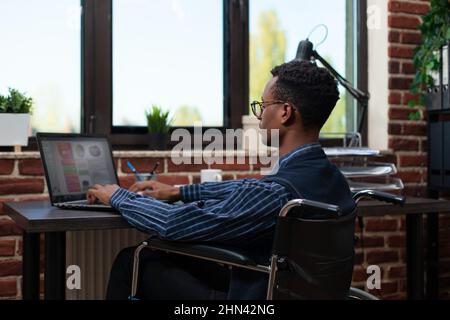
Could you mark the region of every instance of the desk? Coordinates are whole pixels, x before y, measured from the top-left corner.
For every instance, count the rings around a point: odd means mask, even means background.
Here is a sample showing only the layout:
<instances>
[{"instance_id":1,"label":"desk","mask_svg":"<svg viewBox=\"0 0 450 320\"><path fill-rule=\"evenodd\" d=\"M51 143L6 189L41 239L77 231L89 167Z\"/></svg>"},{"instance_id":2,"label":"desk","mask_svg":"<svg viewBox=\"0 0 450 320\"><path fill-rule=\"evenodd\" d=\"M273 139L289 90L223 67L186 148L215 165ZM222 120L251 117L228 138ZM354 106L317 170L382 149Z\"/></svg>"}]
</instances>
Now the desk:
<instances>
[{"instance_id":1,"label":"desk","mask_svg":"<svg viewBox=\"0 0 450 320\"><path fill-rule=\"evenodd\" d=\"M396 206L378 201L361 201L358 205L358 216L367 217L379 217L387 215L395 216L406 215L406 255L407 277L407 297L412 300L431 299L438 299L438 261L438 217L439 213L450 213L450 201L409 197L407 197L404 206ZM424 231L423 214L427 214L428 218L428 233L434 226L435 230L434 238L429 235L427 239L427 248L428 254L426 260L424 256ZM425 281L424 274L426 274L427 284L427 291L425 296L424 283ZM432 220L436 225L430 226ZM424 263L427 259L426 268L426 273Z\"/></svg>"},{"instance_id":2,"label":"desk","mask_svg":"<svg viewBox=\"0 0 450 320\"><path fill-rule=\"evenodd\" d=\"M45 233L45 260L44 283L45 289L44 294L46 300L64 299L66 275L65 265L66 253L66 231L96 230L109 229L129 228L130 226L118 213L102 211L92 211L62 210L54 207L47 201L32 201L28 202L13 202L5 203L5 211L17 224L23 231L23 287L22 292L24 300L39 300L40 250L40 234Z\"/></svg>"},{"instance_id":3,"label":"desk","mask_svg":"<svg viewBox=\"0 0 450 320\"><path fill-rule=\"evenodd\" d=\"M45 299L64 299L66 275L65 264L65 231L72 231L110 229L129 228L128 224L118 213L89 211L63 210L52 207L48 201L33 201L31 202L10 202L5 204L5 211L18 225L24 231L23 236L23 299L28 300L39 299L39 279L40 233L45 233ZM405 205L401 207L375 201L361 201L358 205L358 216L371 217L390 215L394 216L406 215L407 261L407 276L408 298L413 299L422 299L424 295L424 266L423 243L423 214L433 214L450 212L450 201L416 198L407 198Z\"/></svg>"}]
</instances>

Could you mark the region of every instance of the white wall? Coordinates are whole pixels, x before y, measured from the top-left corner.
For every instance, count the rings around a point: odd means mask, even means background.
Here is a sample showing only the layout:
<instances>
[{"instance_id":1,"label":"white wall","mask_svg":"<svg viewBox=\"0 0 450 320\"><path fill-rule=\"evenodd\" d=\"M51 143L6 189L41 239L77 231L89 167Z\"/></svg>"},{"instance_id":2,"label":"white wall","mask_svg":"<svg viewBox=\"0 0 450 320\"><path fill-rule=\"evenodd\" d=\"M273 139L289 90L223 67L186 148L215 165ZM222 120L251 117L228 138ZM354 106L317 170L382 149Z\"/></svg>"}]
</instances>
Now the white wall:
<instances>
[{"instance_id":1,"label":"white wall","mask_svg":"<svg viewBox=\"0 0 450 320\"><path fill-rule=\"evenodd\" d=\"M388 24L387 20L388 12L387 0L368 0L368 19L367 23L368 29L368 86L371 97L369 102L368 117L368 139L369 147L375 149L384 150L388 150Z\"/></svg>"}]
</instances>

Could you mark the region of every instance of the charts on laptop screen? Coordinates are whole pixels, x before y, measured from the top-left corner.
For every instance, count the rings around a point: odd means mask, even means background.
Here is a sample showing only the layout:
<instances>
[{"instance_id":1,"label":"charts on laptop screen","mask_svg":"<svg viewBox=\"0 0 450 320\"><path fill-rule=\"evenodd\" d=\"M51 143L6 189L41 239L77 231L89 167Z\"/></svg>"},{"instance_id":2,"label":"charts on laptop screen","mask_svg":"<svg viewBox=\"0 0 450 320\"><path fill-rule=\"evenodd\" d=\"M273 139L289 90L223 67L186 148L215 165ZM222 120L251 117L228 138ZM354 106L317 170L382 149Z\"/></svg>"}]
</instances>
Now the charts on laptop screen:
<instances>
[{"instance_id":1,"label":"charts on laptop screen","mask_svg":"<svg viewBox=\"0 0 450 320\"><path fill-rule=\"evenodd\" d=\"M42 150L45 156L45 164L47 169L53 196L83 194L92 186L96 184L113 184L117 183L110 151L107 140L103 139L86 139L78 138L77 140L51 139L46 139L42 141Z\"/></svg>"}]
</instances>

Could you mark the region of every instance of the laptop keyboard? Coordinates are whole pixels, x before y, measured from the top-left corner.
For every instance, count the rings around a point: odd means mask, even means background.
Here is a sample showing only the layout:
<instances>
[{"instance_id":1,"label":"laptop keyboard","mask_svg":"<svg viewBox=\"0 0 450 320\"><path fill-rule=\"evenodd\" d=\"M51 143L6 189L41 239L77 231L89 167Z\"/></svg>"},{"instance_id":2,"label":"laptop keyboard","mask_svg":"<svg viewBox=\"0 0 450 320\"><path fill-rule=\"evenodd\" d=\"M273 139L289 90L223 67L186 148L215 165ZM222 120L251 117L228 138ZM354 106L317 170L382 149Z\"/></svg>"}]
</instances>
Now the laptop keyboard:
<instances>
[{"instance_id":1,"label":"laptop keyboard","mask_svg":"<svg viewBox=\"0 0 450 320\"><path fill-rule=\"evenodd\" d=\"M87 200L78 200L74 201L70 201L64 203L66 204L88 204Z\"/></svg>"},{"instance_id":2,"label":"laptop keyboard","mask_svg":"<svg viewBox=\"0 0 450 320\"><path fill-rule=\"evenodd\" d=\"M78 201L73 201L61 203L56 203L55 206L61 208L69 209L84 208L111 208L111 206L108 206L103 204L99 202L93 203L95 204L90 204L85 200L76 200Z\"/></svg>"}]
</instances>

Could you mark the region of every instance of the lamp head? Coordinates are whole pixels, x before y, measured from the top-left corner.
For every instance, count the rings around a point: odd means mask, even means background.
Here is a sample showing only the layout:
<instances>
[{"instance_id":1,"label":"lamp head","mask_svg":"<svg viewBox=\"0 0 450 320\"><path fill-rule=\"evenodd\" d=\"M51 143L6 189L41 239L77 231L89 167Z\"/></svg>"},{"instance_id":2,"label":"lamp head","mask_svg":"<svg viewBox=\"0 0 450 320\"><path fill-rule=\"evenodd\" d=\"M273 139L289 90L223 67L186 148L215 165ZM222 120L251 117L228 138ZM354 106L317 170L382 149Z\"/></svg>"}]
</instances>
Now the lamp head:
<instances>
[{"instance_id":1,"label":"lamp head","mask_svg":"<svg viewBox=\"0 0 450 320\"><path fill-rule=\"evenodd\" d=\"M301 61L311 61L313 56L313 46L312 42L310 42L308 38L306 40L302 40L299 44L297 51L296 58L294 59Z\"/></svg>"}]
</instances>

